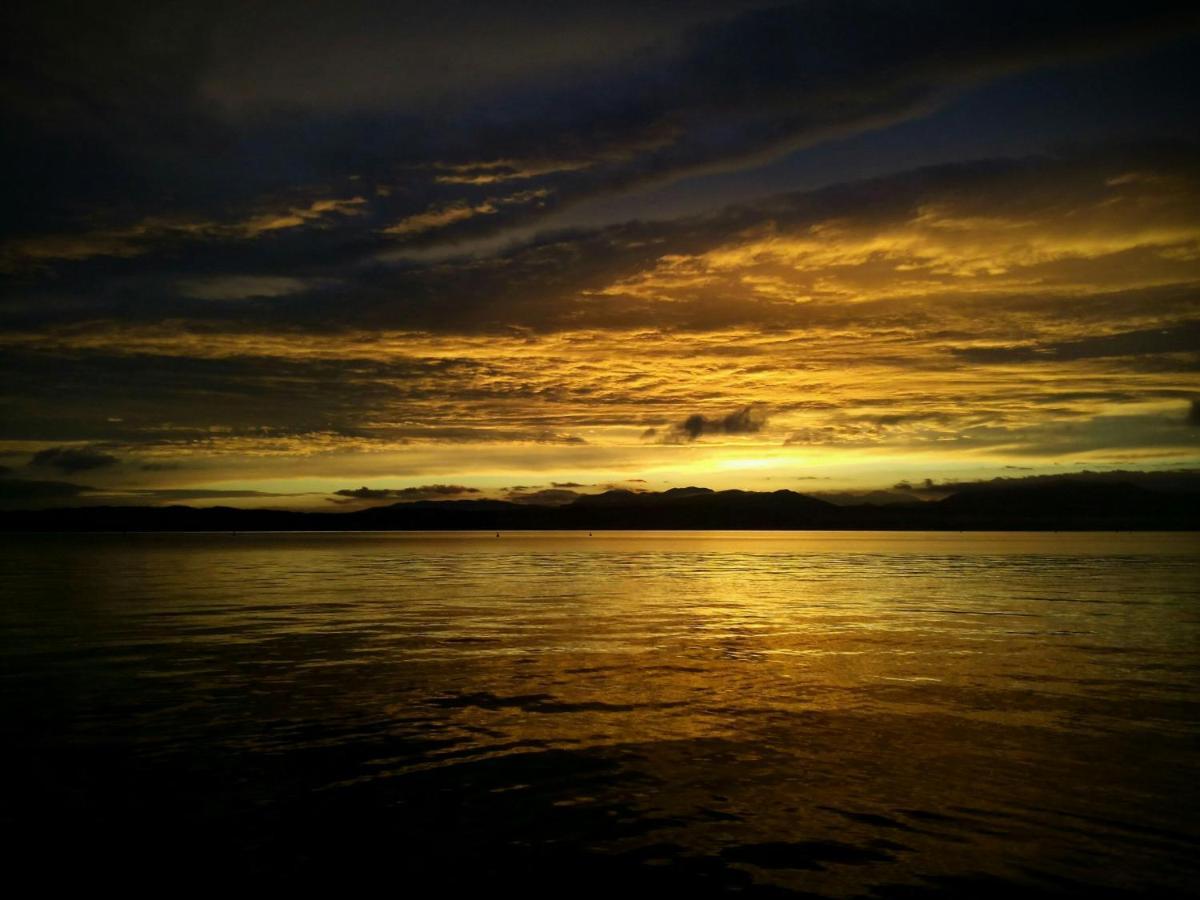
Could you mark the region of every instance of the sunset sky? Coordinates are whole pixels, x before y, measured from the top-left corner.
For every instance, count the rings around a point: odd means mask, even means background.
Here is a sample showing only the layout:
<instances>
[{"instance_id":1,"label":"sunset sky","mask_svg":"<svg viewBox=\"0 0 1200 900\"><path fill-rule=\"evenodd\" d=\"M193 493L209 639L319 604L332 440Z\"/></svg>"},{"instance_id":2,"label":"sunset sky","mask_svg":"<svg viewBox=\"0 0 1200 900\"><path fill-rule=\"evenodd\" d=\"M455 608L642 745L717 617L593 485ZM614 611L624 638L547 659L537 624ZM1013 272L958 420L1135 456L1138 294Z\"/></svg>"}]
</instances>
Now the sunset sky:
<instances>
[{"instance_id":1,"label":"sunset sky","mask_svg":"<svg viewBox=\"0 0 1200 900\"><path fill-rule=\"evenodd\" d=\"M817 0L782 5L768 2L189 2L151 4L16 2L0 13L6 62L0 88L5 195L0 231L0 504L176 503L335 509L400 499L485 497L562 500L579 491L687 486L832 492L1086 471L1200 468L1200 20L1194 3Z\"/></svg>"}]
</instances>

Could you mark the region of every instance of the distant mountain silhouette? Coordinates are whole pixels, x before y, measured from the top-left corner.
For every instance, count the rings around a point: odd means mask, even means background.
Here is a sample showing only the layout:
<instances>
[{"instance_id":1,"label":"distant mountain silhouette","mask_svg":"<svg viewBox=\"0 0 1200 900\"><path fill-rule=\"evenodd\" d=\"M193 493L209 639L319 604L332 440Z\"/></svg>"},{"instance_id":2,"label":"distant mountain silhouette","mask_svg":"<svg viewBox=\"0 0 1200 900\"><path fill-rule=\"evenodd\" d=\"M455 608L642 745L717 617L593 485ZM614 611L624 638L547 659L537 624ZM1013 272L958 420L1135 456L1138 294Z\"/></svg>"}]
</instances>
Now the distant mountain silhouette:
<instances>
[{"instance_id":1,"label":"distant mountain silhouette","mask_svg":"<svg viewBox=\"0 0 1200 900\"><path fill-rule=\"evenodd\" d=\"M1164 499L1163 493L1126 483L1086 483L1063 482L1054 484L1033 486L1016 485L999 488L976 488L964 490L941 500L939 507L955 513L979 515L1018 515L1036 517L1070 515L1105 517L1114 513L1152 515L1159 511Z\"/></svg>"},{"instance_id":2,"label":"distant mountain silhouette","mask_svg":"<svg viewBox=\"0 0 1200 900\"><path fill-rule=\"evenodd\" d=\"M1153 490L1126 483L1071 481L1046 484L971 486L939 501L841 506L792 491L757 492L686 487L659 492L616 490L580 497L565 506L541 506L496 500L428 500L398 503L347 512L303 512L223 507L184 507L95 506L0 513L0 531L19 531L487 530L494 531L537 529L597 530L808 529L887 530L1200 530L1200 493Z\"/></svg>"}]
</instances>

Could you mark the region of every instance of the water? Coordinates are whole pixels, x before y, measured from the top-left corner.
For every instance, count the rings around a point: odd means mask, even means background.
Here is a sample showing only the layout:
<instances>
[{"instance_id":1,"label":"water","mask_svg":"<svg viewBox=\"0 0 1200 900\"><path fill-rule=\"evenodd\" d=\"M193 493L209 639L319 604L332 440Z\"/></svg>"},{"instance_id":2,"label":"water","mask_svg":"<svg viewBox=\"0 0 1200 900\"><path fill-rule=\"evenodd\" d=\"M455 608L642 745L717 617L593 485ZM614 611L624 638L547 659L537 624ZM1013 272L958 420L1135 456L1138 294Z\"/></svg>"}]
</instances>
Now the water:
<instances>
[{"instance_id":1,"label":"water","mask_svg":"<svg viewBox=\"0 0 1200 900\"><path fill-rule=\"evenodd\" d=\"M258 878L276 885L502 887L574 897L635 889L774 896L1115 896L1193 892L1200 883L1200 549L1196 535L718 533L578 535L318 534L23 536L0 542L0 727L7 754L1 817L10 864L36 870L42 883L73 880L147 886Z\"/></svg>"}]
</instances>

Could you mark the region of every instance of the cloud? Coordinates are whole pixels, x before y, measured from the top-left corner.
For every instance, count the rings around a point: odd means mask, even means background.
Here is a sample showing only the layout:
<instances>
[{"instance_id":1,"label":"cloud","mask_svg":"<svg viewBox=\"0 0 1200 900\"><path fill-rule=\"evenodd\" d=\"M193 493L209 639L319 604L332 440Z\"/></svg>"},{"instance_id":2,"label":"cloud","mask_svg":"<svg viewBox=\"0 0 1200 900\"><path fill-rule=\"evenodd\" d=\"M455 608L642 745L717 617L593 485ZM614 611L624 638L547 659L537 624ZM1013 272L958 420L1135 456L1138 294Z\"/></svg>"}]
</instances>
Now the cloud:
<instances>
[{"instance_id":1,"label":"cloud","mask_svg":"<svg viewBox=\"0 0 1200 900\"><path fill-rule=\"evenodd\" d=\"M258 239L266 235L274 238L281 231L309 225L321 232L336 226L338 217L362 215L363 197L356 197L315 199L303 207L248 211L245 218L222 222L191 215L149 215L131 223L60 233L28 235L0 244L0 272L24 274L46 269L55 261L81 262L98 257L134 258L158 251L175 253L189 243L202 245L202 250ZM225 299L206 296L214 290L201 281L195 289L185 280L180 286L184 295L208 299ZM274 295L287 292L276 288Z\"/></svg>"},{"instance_id":2,"label":"cloud","mask_svg":"<svg viewBox=\"0 0 1200 900\"><path fill-rule=\"evenodd\" d=\"M818 190L776 195L715 213L546 234L488 255L366 269L338 268L338 283L258 302L172 301L158 290L179 284L178 259L159 272L147 259L94 280L64 271L51 294L13 290L0 327L0 440L19 446L92 441L130 458L261 471L256 460L285 457L315 473L345 472L357 479L446 477L435 456L452 454L469 471L526 472L519 481L581 476L600 484L638 466L669 467L671 443L717 451L725 417L755 397L795 458L833 448L853 453L1096 454L1109 449L1194 456L1193 430L1179 427L1192 397L1200 263L1194 211L1200 187L1194 147L1155 145L927 168ZM339 468L345 458L420 459L420 468ZM319 266L282 277L321 280L336 274ZM264 272L239 260L230 272Z\"/></svg>"},{"instance_id":3,"label":"cloud","mask_svg":"<svg viewBox=\"0 0 1200 900\"><path fill-rule=\"evenodd\" d=\"M91 492L95 489L86 486L67 482L5 478L0 480L0 505L9 506L24 504L42 505L48 503L68 501Z\"/></svg>"},{"instance_id":4,"label":"cloud","mask_svg":"<svg viewBox=\"0 0 1200 900\"><path fill-rule=\"evenodd\" d=\"M27 464L32 467L45 467L54 468L66 474L70 474L113 466L119 462L117 457L92 447L53 447L35 453Z\"/></svg>"},{"instance_id":5,"label":"cloud","mask_svg":"<svg viewBox=\"0 0 1200 900\"><path fill-rule=\"evenodd\" d=\"M1190 32L1195 16L1172 2L1096 3L1082 16L1075 5L983 0L969 7L927 0L899 5L878 0L811 0L765 7L759 3L567 5L551 14L539 5L500 13L490 3L467 4L449 33L444 16L422 16L376 4L324 4L302 16L281 16L273 5L256 3L247 11L197 2L173 3L169 11L130 5L73 12L68 29L56 4L30 4L6 14L6 56L20 75L2 97L8 169L22 175L13 182L5 230L8 267L56 265L161 252L177 258L182 246L195 244L200 256L231 245L243 266L255 252L273 260L283 272L314 257L369 260L401 243L456 242L529 224L569 205L647 184L771 158L791 149L925 115L965 88L1015 72L1095 58ZM520 180L523 199L494 193L496 182ZM246 28L247 21L272 22L268 31Z\"/></svg>"},{"instance_id":6,"label":"cloud","mask_svg":"<svg viewBox=\"0 0 1200 900\"><path fill-rule=\"evenodd\" d=\"M0 393L0 447L24 458L35 448L62 445L33 474L103 471L106 482L137 473L174 491L186 474L249 485L286 473L376 484L500 477L572 489L566 477L603 484L630 473L724 464L756 429L771 434L770 458L811 462L844 453L858 462L923 454L1004 463L1029 454L1194 459L1194 376L1200 355L1200 156L1194 143L1084 144L1046 153L1060 134L1098 142L1129 134L1194 136L1177 64L1195 44L1195 9L1169 2L1071 4L857 0L457 4L451 16L418 5L318 0L298 16L278 3L227 5L184 0L168 5L7 4L0 36L12 74L0 96L7 189L0 243ZM1031 93L1057 93L1103 109L1080 135ZM1147 48L1120 65L1095 61Z\"/></svg>"},{"instance_id":7,"label":"cloud","mask_svg":"<svg viewBox=\"0 0 1200 900\"><path fill-rule=\"evenodd\" d=\"M748 405L719 417L709 417L702 414L693 414L672 426L669 438L694 441L704 435L722 434L727 435L738 435L759 433L768 422L767 412L762 406Z\"/></svg>"},{"instance_id":8,"label":"cloud","mask_svg":"<svg viewBox=\"0 0 1200 900\"><path fill-rule=\"evenodd\" d=\"M172 501L227 499L275 498L293 498L307 495L303 493L290 493L232 489L181 488L174 489L164 488L160 489L131 489L127 491L111 491L105 493L114 494L127 494L138 499L151 499L157 501Z\"/></svg>"},{"instance_id":9,"label":"cloud","mask_svg":"<svg viewBox=\"0 0 1200 900\"><path fill-rule=\"evenodd\" d=\"M12 508L22 506L44 507L64 504L69 501L91 506L99 504L147 504L176 503L194 500L204 501L226 499L297 498L304 494L231 489L183 488L104 488L59 481L13 479L0 479L0 506Z\"/></svg>"},{"instance_id":10,"label":"cloud","mask_svg":"<svg viewBox=\"0 0 1200 900\"><path fill-rule=\"evenodd\" d=\"M1200 399L1193 399L1190 404L1186 419L1186 424L1191 427L1200 428Z\"/></svg>"},{"instance_id":11,"label":"cloud","mask_svg":"<svg viewBox=\"0 0 1200 900\"><path fill-rule=\"evenodd\" d=\"M1200 231L1193 212L1200 196L1195 146L1161 145L1085 150L1054 156L940 166L763 199L709 214L543 234L482 257L363 266L344 256L325 257L309 239L265 249L250 283L244 281L252 248L213 245L205 256L138 260L136 272L59 272L50 294L23 285L15 323L30 326L80 315L77 305L61 307L74 292L86 297L90 322L116 318L128 329L160 322L180 342L191 331L205 338L237 332L247 336L328 335L355 329L476 333L654 326L697 330L754 325L801 328L844 325L871 311L847 309L850 304L886 303L924 313L928 302L993 304L998 297L1058 303L1117 290L1155 290L1196 281ZM234 313L179 290L217 298L249 293L272 302L242 302ZM1129 171L1155 171L1157 180L1119 180ZM1065 355L1107 350L1099 345L1060 348ZM1033 342L1011 340L990 347L1034 348ZM93 328L77 336L98 342L104 333ZM972 359L989 347L959 346ZM345 234L329 245L345 246Z\"/></svg>"},{"instance_id":12,"label":"cloud","mask_svg":"<svg viewBox=\"0 0 1200 900\"><path fill-rule=\"evenodd\" d=\"M593 163L585 160L510 160L485 161L460 165L434 163L433 168L448 172L436 176L436 182L444 184L491 184L516 180L525 180L550 173L569 172L587 168Z\"/></svg>"},{"instance_id":13,"label":"cloud","mask_svg":"<svg viewBox=\"0 0 1200 900\"><path fill-rule=\"evenodd\" d=\"M978 491L1001 490L1012 487L1028 487L1032 488L1051 487L1065 483L1119 483L1132 484L1149 489L1170 492L1194 492L1200 494L1200 468L1183 468L1154 471L1121 469L1105 470L1085 470L1076 472L993 478L984 480L952 480L938 481L928 478L917 484L902 482L894 487L932 500L962 491Z\"/></svg>"},{"instance_id":14,"label":"cloud","mask_svg":"<svg viewBox=\"0 0 1200 900\"><path fill-rule=\"evenodd\" d=\"M335 491L334 495L359 500L387 500L410 501L452 498L481 493L480 489L458 485L433 484L423 486L394 489L374 489L364 486L357 489L344 489Z\"/></svg>"},{"instance_id":15,"label":"cloud","mask_svg":"<svg viewBox=\"0 0 1200 900\"><path fill-rule=\"evenodd\" d=\"M381 233L388 236L403 237L441 230L460 222L465 222L479 216L489 216L498 214L503 208L531 204L542 206L549 195L548 189L522 191L510 195L488 197L473 205L463 201L458 201L410 215L397 222L382 229Z\"/></svg>"},{"instance_id":16,"label":"cloud","mask_svg":"<svg viewBox=\"0 0 1200 900\"><path fill-rule=\"evenodd\" d=\"M1059 360L1080 360L1113 357L1156 355L1172 353L1200 354L1200 320L1189 320L1161 327L1120 332L1077 340L1039 343L1033 342L1015 346L955 348L954 353L967 361L984 364L1004 364Z\"/></svg>"},{"instance_id":17,"label":"cloud","mask_svg":"<svg viewBox=\"0 0 1200 900\"><path fill-rule=\"evenodd\" d=\"M283 276L257 275L229 275L194 278L181 281L178 286L181 295L190 298L219 301L240 299L281 297L302 292L327 283L323 282L312 283L303 279Z\"/></svg>"}]
</instances>

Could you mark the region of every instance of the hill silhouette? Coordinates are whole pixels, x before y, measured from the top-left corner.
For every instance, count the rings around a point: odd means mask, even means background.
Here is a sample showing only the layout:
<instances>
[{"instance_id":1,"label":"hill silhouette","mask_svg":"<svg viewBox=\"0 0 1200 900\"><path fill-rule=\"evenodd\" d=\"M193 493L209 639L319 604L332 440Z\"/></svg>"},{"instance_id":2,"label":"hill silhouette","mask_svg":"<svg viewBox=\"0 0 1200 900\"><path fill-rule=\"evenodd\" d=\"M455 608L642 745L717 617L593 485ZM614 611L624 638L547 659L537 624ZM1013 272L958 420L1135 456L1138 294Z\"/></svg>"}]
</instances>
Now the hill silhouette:
<instances>
[{"instance_id":1,"label":"hill silhouette","mask_svg":"<svg viewBox=\"0 0 1200 900\"><path fill-rule=\"evenodd\" d=\"M1100 481L969 487L940 500L906 503L839 505L792 491L759 492L688 487L658 492L615 490L580 497L566 505L541 506L497 500L427 500L395 503L347 512L312 512L224 507L149 506L93 506L0 513L0 531L46 531L485 530L768 530L1197 530L1200 526L1200 492L1152 490L1133 484Z\"/></svg>"}]
</instances>

